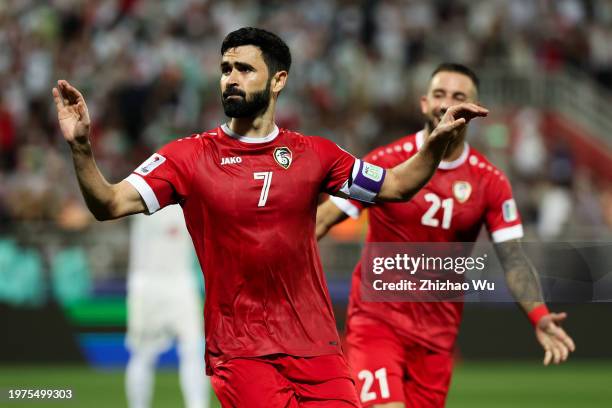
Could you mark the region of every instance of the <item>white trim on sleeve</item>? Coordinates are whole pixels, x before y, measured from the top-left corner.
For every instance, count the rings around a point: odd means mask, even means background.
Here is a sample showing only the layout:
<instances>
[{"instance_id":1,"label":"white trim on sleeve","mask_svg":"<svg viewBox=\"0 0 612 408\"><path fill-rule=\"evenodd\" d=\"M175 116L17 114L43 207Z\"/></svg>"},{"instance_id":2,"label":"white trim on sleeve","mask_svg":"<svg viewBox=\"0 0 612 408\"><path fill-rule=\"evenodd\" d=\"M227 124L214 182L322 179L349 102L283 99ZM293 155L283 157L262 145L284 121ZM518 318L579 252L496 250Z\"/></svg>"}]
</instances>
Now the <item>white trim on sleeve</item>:
<instances>
[{"instance_id":1,"label":"white trim on sleeve","mask_svg":"<svg viewBox=\"0 0 612 408\"><path fill-rule=\"evenodd\" d=\"M361 164L361 160L359 159L355 159L352 170L351 180L355 180L358 175Z\"/></svg>"},{"instance_id":2,"label":"white trim on sleeve","mask_svg":"<svg viewBox=\"0 0 612 408\"><path fill-rule=\"evenodd\" d=\"M156 196L154 192L147 182L140 176L132 172L125 180L131 184L138 192L143 199L147 207L148 213L151 214L155 213L156 211L160 209L160 205Z\"/></svg>"},{"instance_id":3,"label":"white trim on sleeve","mask_svg":"<svg viewBox=\"0 0 612 408\"><path fill-rule=\"evenodd\" d=\"M522 224L520 224L510 227L502 228L491 233L491 235L493 242L498 243L504 242L509 240L522 238L524 235Z\"/></svg>"},{"instance_id":4,"label":"white trim on sleeve","mask_svg":"<svg viewBox=\"0 0 612 408\"><path fill-rule=\"evenodd\" d=\"M347 215L354 219L359 218L360 211L358 207L352 204L349 200L339 197L335 196L331 196L330 199L333 204L334 204Z\"/></svg>"}]
</instances>

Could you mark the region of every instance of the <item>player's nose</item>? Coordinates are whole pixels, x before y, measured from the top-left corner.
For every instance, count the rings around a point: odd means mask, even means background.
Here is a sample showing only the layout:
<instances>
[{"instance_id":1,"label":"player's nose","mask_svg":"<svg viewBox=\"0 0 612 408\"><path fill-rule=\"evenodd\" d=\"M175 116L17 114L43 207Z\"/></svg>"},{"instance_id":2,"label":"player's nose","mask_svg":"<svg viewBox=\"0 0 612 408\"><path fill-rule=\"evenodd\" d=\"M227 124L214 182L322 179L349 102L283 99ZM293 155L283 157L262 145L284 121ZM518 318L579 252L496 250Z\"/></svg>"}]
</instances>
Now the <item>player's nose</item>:
<instances>
[{"instance_id":1,"label":"player's nose","mask_svg":"<svg viewBox=\"0 0 612 408\"><path fill-rule=\"evenodd\" d=\"M239 77L239 75L238 70L234 69L232 69L227 78L227 87L236 86L238 85Z\"/></svg>"},{"instance_id":2,"label":"player's nose","mask_svg":"<svg viewBox=\"0 0 612 408\"><path fill-rule=\"evenodd\" d=\"M452 105L453 107L454 101L451 99L453 98L445 98L441 100L440 105L440 110L442 114L443 115Z\"/></svg>"}]
</instances>

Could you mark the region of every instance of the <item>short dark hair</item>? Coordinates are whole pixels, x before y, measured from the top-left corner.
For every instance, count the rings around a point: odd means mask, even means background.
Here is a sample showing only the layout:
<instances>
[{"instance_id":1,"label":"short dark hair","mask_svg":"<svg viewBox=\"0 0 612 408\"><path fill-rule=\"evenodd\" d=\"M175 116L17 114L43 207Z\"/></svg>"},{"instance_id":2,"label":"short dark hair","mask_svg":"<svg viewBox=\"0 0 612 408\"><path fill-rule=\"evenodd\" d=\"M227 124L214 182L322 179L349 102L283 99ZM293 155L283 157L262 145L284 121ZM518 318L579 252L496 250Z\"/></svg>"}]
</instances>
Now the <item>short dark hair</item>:
<instances>
[{"instance_id":1,"label":"short dark hair","mask_svg":"<svg viewBox=\"0 0 612 408\"><path fill-rule=\"evenodd\" d=\"M445 62L439 65L432 73L431 78L433 78L437 73L442 72L456 72L464 75L470 78L474 84L477 91L478 91L480 84L479 78L477 76L471 69L464 65L456 63Z\"/></svg>"},{"instance_id":2,"label":"short dark hair","mask_svg":"<svg viewBox=\"0 0 612 408\"><path fill-rule=\"evenodd\" d=\"M221 55L225 55L226 50L240 46L251 45L258 47L261 51L265 62L272 76L277 72L282 71L289 71L291 64L291 54L288 46L280 37L268 31L262 29L251 27L243 27L228 34L223 41L221 48Z\"/></svg>"}]
</instances>

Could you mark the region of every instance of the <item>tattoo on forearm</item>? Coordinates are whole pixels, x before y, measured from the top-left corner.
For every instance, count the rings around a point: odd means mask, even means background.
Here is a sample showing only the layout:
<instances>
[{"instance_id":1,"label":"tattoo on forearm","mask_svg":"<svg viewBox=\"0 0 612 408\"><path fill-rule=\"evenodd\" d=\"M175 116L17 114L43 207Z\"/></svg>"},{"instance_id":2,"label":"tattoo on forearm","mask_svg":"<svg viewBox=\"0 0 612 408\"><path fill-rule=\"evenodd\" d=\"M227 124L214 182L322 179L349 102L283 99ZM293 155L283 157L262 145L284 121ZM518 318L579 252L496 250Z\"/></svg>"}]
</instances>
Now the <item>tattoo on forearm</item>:
<instances>
[{"instance_id":1,"label":"tattoo on forearm","mask_svg":"<svg viewBox=\"0 0 612 408\"><path fill-rule=\"evenodd\" d=\"M494 245L501 263L504 269L507 284L513 296L523 309L527 312L543 301L543 297L539 278L536 270L524 253L519 239L505 242Z\"/></svg>"}]
</instances>

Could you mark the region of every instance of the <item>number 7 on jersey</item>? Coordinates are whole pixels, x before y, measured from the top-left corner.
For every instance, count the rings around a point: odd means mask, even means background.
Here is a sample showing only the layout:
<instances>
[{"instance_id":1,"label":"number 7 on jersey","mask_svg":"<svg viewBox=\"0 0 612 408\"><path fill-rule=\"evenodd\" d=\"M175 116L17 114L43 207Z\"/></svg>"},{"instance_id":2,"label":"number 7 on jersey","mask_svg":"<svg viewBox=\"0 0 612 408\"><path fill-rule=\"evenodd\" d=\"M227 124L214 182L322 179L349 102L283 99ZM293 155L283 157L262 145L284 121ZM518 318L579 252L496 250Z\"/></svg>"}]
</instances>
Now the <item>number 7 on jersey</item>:
<instances>
[{"instance_id":1,"label":"number 7 on jersey","mask_svg":"<svg viewBox=\"0 0 612 408\"><path fill-rule=\"evenodd\" d=\"M259 180L263 180L263 186L261 191L259 200L258 207L264 207L266 203L272 179L273 172L253 172L254 179Z\"/></svg>"}]
</instances>

